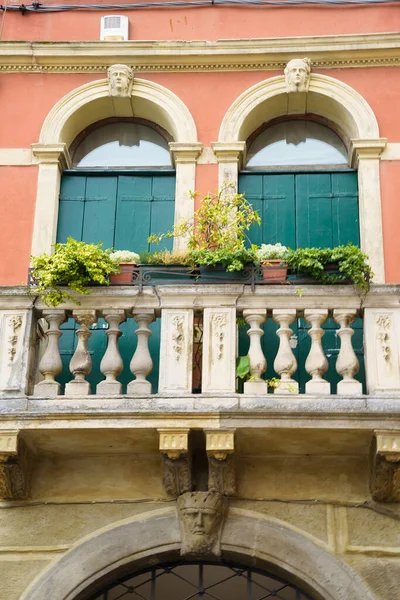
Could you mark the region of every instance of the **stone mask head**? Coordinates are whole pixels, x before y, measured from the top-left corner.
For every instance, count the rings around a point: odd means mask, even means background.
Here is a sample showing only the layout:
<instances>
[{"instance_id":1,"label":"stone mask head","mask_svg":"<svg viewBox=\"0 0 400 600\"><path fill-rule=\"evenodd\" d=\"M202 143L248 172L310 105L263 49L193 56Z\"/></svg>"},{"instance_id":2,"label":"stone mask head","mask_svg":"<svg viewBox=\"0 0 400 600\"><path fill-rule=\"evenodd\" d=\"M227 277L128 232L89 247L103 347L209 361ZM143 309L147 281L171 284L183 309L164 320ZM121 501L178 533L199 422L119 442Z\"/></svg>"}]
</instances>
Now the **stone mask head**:
<instances>
[{"instance_id":1,"label":"stone mask head","mask_svg":"<svg viewBox=\"0 0 400 600\"><path fill-rule=\"evenodd\" d=\"M182 541L181 555L205 555L209 554L220 555L220 535L223 516L223 501L222 497L219 493L211 492L188 492L178 497L178 511L181 529Z\"/></svg>"},{"instance_id":2,"label":"stone mask head","mask_svg":"<svg viewBox=\"0 0 400 600\"><path fill-rule=\"evenodd\" d=\"M302 59L292 59L286 66L284 72L287 92L304 92L308 91L310 81L311 61L307 58Z\"/></svg>"},{"instance_id":3,"label":"stone mask head","mask_svg":"<svg viewBox=\"0 0 400 600\"><path fill-rule=\"evenodd\" d=\"M109 67L108 72L109 92L109 96L130 97L131 96L133 80L133 70L129 66L120 64L116 64Z\"/></svg>"}]
</instances>

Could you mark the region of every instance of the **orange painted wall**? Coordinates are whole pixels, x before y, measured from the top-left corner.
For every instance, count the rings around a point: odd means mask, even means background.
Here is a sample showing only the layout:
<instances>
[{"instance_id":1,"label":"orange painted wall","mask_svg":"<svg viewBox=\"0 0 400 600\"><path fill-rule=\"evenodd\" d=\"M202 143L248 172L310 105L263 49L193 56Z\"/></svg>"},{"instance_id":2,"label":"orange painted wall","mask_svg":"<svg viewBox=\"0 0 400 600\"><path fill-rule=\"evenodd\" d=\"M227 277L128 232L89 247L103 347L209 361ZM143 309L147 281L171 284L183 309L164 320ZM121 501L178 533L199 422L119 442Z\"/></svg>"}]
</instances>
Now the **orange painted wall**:
<instances>
[{"instance_id":1,"label":"orange painted wall","mask_svg":"<svg viewBox=\"0 0 400 600\"><path fill-rule=\"evenodd\" d=\"M386 283L400 283L400 250L399 241L400 207L399 197L400 183L400 161L382 161L381 166L381 179L382 211L385 263Z\"/></svg>"},{"instance_id":2,"label":"orange painted wall","mask_svg":"<svg viewBox=\"0 0 400 600\"><path fill-rule=\"evenodd\" d=\"M130 38L136 40L215 40L220 39L282 37L297 35L311 36L315 35L344 34L400 31L400 13L398 4L383 6L371 6L269 7L239 7L217 6L198 8L137 9L129 11L76 11L46 14L38 14L30 13L23 16L19 13L9 11L6 16L2 40L99 40L100 16L108 14L117 14L128 15L130 22ZM72 4L90 4L87 0L79 1ZM68 0L56 4L71 4Z\"/></svg>"},{"instance_id":3,"label":"orange painted wall","mask_svg":"<svg viewBox=\"0 0 400 600\"><path fill-rule=\"evenodd\" d=\"M34 165L30 167L0 167L0 196L1 218L0 253L0 285L13 285L26 284L31 245L38 170Z\"/></svg>"},{"instance_id":4,"label":"orange painted wall","mask_svg":"<svg viewBox=\"0 0 400 600\"><path fill-rule=\"evenodd\" d=\"M393 31L400 31L400 12L398 4L383 6L353 7L250 7L221 7L141 10L118 12L129 16L131 39L171 40L257 38L299 35L320 35ZM101 78L106 74L35 74L13 73L0 75L0 148L29 148L30 144L38 141L41 127L46 116L57 101L67 93L85 83ZM139 76L167 87L180 97L189 109L196 123L199 141L207 146L216 141L223 116L236 98L253 84L281 73L272 71L226 72L144 73ZM36 167L0 167L0 208L6 219L7 226L0 240L0 283L5 284L20 283L25 279L31 241L37 172ZM400 82L399 69L395 67L379 68L364 68L323 70L319 72L341 80L354 88L367 100L377 116L381 135L391 142L400 142L400 120L397 116L400 99ZM82 11L42 15L7 13L4 21L3 40L98 40L100 15L110 13ZM388 281L400 281L400 261L393 258L396 245L395 227L400 217L397 198L400 180L400 164L383 162L381 172L385 254ZM218 178L217 165L198 165L196 189L202 194L216 189Z\"/></svg>"}]
</instances>

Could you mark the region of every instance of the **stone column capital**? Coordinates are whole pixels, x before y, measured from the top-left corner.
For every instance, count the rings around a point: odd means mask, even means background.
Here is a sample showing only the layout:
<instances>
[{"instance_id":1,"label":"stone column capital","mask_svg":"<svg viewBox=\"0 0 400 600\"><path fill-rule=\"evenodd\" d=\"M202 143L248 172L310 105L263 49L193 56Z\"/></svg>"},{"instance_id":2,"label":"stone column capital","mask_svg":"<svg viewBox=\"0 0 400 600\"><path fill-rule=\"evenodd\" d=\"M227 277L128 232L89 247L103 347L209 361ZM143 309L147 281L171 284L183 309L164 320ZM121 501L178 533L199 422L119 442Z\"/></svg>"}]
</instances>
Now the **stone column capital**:
<instances>
[{"instance_id":1,"label":"stone column capital","mask_svg":"<svg viewBox=\"0 0 400 600\"><path fill-rule=\"evenodd\" d=\"M232 163L237 162L240 170L245 163L246 155L246 142L212 142L211 146L216 157L218 163Z\"/></svg>"},{"instance_id":2,"label":"stone column capital","mask_svg":"<svg viewBox=\"0 0 400 600\"><path fill-rule=\"evenodd\" d=\"M174 142L170 142L169 145L171 155L173 160L175 164L184 163L195 163L202 152L203 144L199 142L185 143Z\"/></svg>"},{"instance_id":3,"label":"stone column capital","mask_svg":"<svg viewBox=\"0 0 400 600\"><path fill-rule=\"evenodd\" d=\"M65 169L72 167L72 163L68 148L65 143L51 144L32 143L31 146L33 155L39 160L39 164L54 164L58 165L61 172Z\"/></svg>"},{"instance_id":4,"label":"stone column capital","mask_svg":"<svg viewBox=\"0 0 400 600\"><path fill-rule=\"evenodd\" d=\"M387 144L387 138L376 138L370 139L356 138L350 140L350 164L353 168L357 168L360 159L373 159L377 160L380 159L381 155Z\"/></svg>"}]
</instances>

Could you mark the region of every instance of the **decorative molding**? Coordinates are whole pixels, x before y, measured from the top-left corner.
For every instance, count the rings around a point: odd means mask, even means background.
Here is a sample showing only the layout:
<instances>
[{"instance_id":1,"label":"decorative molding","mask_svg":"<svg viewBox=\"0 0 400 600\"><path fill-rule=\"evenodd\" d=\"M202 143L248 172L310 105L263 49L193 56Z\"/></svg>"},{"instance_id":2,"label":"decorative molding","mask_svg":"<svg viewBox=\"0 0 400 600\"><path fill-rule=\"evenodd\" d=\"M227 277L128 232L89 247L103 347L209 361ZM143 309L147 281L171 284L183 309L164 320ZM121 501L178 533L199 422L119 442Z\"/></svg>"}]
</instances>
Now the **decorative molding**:
<instances>
[{"instance_id":1,"label":"decorative molding","mask_svg":"<svg viewBox=\"0 0 400 600\"><path fill-rule=\"evenodd\" d=\"M371 460L372 464L370 484L370 488L372 496L375 501L386 502L400 502L400 432L396 431L384 430L382 431L375 431L375 437L372 445Z\"/></svg>"},{"instance_id":2,"label":"decorative molding","mask_svg":"<svg viewBox=\"0 0 400 600\"><path fill-rule=\"evenodd\" d=\"M187 557L210 556L210 554L217 556L221 556L221 534L223 521L225 513L224 499L221 494L214 492L205 492L199 491L182 494L178 499L177 507L182 539L181 555Z\"/></svg>"},{"instance_id":3,"label":"decorative molding","mask_svg":"<svg viewBox=\"0 0 400 600\"><path fill-rule=\"evenodd\" d=\"M173 460L178 458L182 455L187 455L189 451L188 440L190 430L185 428L183 429L158 429L159 435L159 449L161 453L166 455L169 459Z\"/></svg>"},{"instance_id":4,"label":"decorative molding","mask_svg":"<svg viewBox=\"0 0 400 600\"><path fill-rule=\"evenodd\" d=\"M203 146L201 142L189 143L170 142L169 145L171 155L175 164L178 163L196 163L196 162L202 151Z\"/></svg>"},{"instance_id":5,"label":"decorative molding","mask_svg":"<svg viewBox=\"0 0 400 600\"><path fill-rule=\"evenodd\" d=\"M159 448L164 460L164 471L163 482L166 493L172 496L179 496L184 493L192 491L193 487L191 468L191 459L189 451L189 429L158 429L159 435Z\"/></svg>"},{"instance_id":6,"label":"decorative molding","mask_svg":"<svg viewBox=\"0 0 400 600\"><path fill-rule=\"evenodd\" d=\"M22 315L14 315L9 319L9 323L12 331L11 335L9 335L8 339L9 349L8 347L9 364L13 363L16 353L17 353L18 339L21 328L22 327L23 319Z\"/></svg>"},{"instance_id":7,"label":"decorative molding","mask_svg":"<svg viewBox=\"0 0 400 600\"><path fill-rule=\"evenodd\" d=\"M18 430L3 430L0 434L0 499L18 500L27 498L28 494L28 482L27 453L26 448L22 440L20 439Z\"/></svg>"},{"instance_id":8,"label":"decorative molding","mask_svg":"<svg viewBox=\"0 0 400 600\"><path fill-rule=\"evenodd\" d=\"M387 138L377 138L375 139L351 139L350 143L349 162L354 168L358 168L359 160L362 159L379 160L387 145Z\"/></svg>"},{"instance_id":9,"label":"decorative molding","mask_svg":"<svg viewBox=\"0 0 400 600\"><path fill-rule=\"evenodd\" d=\"M213 492L217 492L225 496L231 496L235 494L236 490L235 464L233 455L234 451L234 430L228 431L211 431L205 431L206 439L206 450L208 458L209 475L208 478L208 489Z\"/></svg>"},{"instance_id":10,"label":"decorative molding","mask_svg":"<svg viewBox=\"0 0 400 600\"><path fill-rule=\"evenodd\" d=\"M108 68L107 73L109 88L109 96L124 98L130 98L131 96L134 74L132 68L124 64L114 64Z\"/></svg>"},{"instance_id":11,"label":"decorative molding","mask_svg":"<svg viewBox=\"0 0 400 600\"><path fill-rule=\"evenodd\" d=\"M180 71L283 70L287 63L301 54L309 56L315 69L394 66L400 66L400 35L396 32L361 35L300 36L287 38L278 38L206 41L128 41L123 43L94 41L80 42L54 42L50 44L43 42L1 42L0 72L61 73L103 73L116 62L132 67L135 72Z\"/></svg>"},{"instance_id":12,"label":"decorative molding","mask_svg":"<svg viewBox=\"0 0 400 600\"><path fill-rule=\"evenodd\" d=\"M294 58L288 62L284 70L285 81L286 85L286 91L289 93L298 93L307 92L309 88L311 69L311 60L308 58Z\"/></svg>"},{"instance_id":13,"label":"decorative molding","mask_svg":"<svg viewBox=\"0 0 400 600\"><path fill-rule=\"evenodd\" d=\"M40 164L45 164L58 165L61 172L65 169L71 168L72 164L67 144L63 143L51 144L31 143L32 155L37 159Z\"/></svg>"}]
</instances>

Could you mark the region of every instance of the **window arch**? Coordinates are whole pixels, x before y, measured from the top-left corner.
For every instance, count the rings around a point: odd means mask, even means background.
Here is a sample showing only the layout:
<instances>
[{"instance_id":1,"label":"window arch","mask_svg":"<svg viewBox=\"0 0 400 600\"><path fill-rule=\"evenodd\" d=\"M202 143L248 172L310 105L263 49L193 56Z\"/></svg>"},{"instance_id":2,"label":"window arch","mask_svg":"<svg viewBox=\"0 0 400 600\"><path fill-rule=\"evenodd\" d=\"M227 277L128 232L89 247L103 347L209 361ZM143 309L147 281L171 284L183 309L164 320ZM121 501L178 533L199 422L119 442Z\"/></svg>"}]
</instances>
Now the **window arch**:
<instances>
[{"instance_id":1,"label":"window arch","mask_svg":"<svg viewBox=\"0 0 400 600\"><path fill-rule=\"evenodd\" d=\"M245 597L249 600L264 600L271 597L282 600L313 600L313 598L295 584L267 572L232 563L177 563L159 565L114 582L101 592L92 596L89 600L109 600L121 598L132 600L139 598L146 600L183 600L204 598L204 600L241 600Z\"/></svg>"},{"instance_id":2,"label":"window arch","mask_svg":"<svg viewBox=\"0 0 400 600\"><path fill-rule=\"evenodd\" d=\"M169 143L173 138L162 128L144 119L116 119L112 118L96 123L79 134L71 146L71 153L72 165L76 168L150 168L158 167L173 168L169 149Z\"/></svg>"},{"instance_id":3,"label":"window arch","mask_svg":"<svg viewBox=\"0 0 400 600\"><path fill-rule=\"evenodd\" d=\"M348 154L345 145L338 135L329 127L314 120L304 119L293 119L280 121L272 124L251 136L248 142L247 161L247 168L257 168L277 166L286 167L319 167L348 166Z\"/></svg>"}]
</instances>

